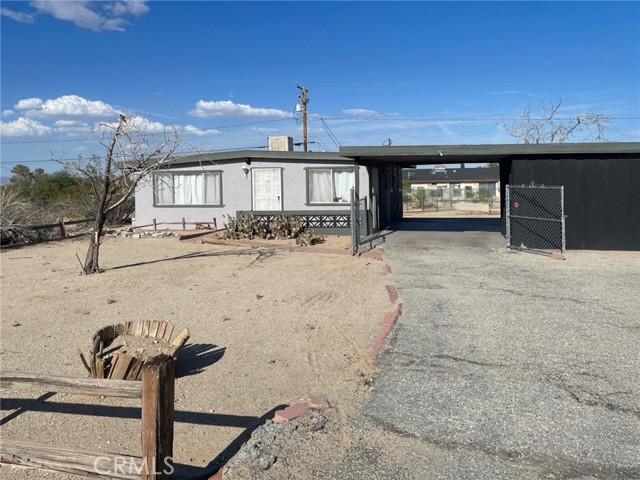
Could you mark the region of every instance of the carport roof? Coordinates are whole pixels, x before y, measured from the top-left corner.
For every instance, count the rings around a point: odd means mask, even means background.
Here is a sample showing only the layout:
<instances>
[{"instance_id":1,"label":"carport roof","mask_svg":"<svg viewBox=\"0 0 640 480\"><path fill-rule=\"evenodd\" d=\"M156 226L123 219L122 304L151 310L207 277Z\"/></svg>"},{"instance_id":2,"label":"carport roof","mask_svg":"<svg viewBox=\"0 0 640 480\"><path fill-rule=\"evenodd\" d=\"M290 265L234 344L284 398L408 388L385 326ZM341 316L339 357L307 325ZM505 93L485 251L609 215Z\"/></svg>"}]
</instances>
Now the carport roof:
<instances>
[{"instance_id":1,"label":"carport roof","mask_svg":"<svg viewBox=\"0 0 640 480\"><path fill-rule=\"evenodd\" d=\"M433 145L411 146L380 146L376 147L362 146L340 147L340 155L360 161L387 162L405 165L459 163L488 162L498 162L503 159L517 157L542 158L603 155L613 156L632 154L640 154L640 142L605 142L601 143L566 143L544 144L494 144L472 145Z\"/></svg>"}]
</instances>

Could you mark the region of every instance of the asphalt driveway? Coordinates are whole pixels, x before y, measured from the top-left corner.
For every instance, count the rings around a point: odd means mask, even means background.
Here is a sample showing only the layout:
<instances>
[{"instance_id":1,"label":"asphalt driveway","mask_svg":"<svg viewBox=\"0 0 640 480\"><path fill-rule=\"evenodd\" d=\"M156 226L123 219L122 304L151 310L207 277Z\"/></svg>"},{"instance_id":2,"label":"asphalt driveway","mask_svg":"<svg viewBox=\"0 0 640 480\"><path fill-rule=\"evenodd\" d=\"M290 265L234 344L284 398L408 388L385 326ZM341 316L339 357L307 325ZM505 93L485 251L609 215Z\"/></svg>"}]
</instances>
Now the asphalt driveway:
<instances>
[{"instance_id":1,"label":"asphalt driveway","mask_svg":"<svg viewBox=\"0 0 640 480\"><path fill-rule=\"evenodd\" d=\"M404 223L380 237L393 273L389 280L397 286L404 311L378 359L382 371L376 376L367 409L356 422L363 435L360 445L338 471L331 472L332 478L457 479L523 478L640 479L640 337L640 253L570 251L565 262L541 256L507 251L494 221L468 222Z\"/></svg>"}]
</instances>

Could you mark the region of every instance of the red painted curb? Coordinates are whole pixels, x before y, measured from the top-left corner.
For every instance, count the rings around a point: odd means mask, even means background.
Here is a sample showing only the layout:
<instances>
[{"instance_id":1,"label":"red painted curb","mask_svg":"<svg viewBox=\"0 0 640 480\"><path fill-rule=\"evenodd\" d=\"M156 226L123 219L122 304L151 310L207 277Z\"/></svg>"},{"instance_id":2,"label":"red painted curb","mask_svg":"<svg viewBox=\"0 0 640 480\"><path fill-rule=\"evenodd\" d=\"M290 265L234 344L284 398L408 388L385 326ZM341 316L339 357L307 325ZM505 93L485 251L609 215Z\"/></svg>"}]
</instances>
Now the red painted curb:
<instances>
[{"instance_id":1,"label":"red painted curb","mask_svg":"<svg viewBox=\"0 0 640 480\"><path fill-rule=\"evenodd\" d=\"M209 477L209 480L222 480L224 476L230 468L226 466L224 466L215 474L213 476Z\"/></svg>"},{"instance_id":2,"label":"red painted curb","mask_svg":"<svg viewBox=\"0 0 640 480\"><path fill-rule=\"evenodd\" d=\"M276 411L274 415L273 422L276 423L284 423L299 417L305 414L310 411L311 407L306 403L299 403L288 406L284 409Z\"/></svg>"},{"instance_id":3,"label":"red painted curb","mask_svg":"<svg viewBox=\"0 0 640 480\"><path fill-rule=\"evenodd\" d=\"M382 275L386 275L392 273L391 268L388 264L385 264L383 267L382 271L379 273Z\"/></svg>"},{"instance_id":4,"label":"red painted curb","mask_svg":"<svg viewBox=\"0 0 640 480\"><path fill-rule=\"evenodd\" d=\"M395 287L391 285L386 285L385 287L389 296L389 299L392 304L396 303L398 299L398 295L397 291Z\"/></svg>"},{"instance_id":5,"label":"red painted curb","mask_svg":"<svg viewBox=\"0 0 640 480\"><path fill-rule=\"evenodd\" d=\"M375 360L383 346L387 336L390 333L398 318L402 313L402 304L398 304L393 312L387 314L384 318L382 324L382 328L379 332L374 341L371 352L371 357Z\"/></svg>"}]
</instances>

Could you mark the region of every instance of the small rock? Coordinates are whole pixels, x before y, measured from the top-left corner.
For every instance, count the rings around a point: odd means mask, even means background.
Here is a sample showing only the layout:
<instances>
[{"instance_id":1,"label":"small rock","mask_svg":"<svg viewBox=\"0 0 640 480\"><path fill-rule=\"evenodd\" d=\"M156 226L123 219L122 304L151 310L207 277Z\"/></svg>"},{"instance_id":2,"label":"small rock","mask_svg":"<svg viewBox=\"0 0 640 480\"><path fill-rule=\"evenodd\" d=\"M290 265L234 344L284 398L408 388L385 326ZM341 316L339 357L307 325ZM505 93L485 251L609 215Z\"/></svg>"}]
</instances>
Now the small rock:
<instances>
[{"instance_id":1,"label":"small rock","mask_svg":"<svg viewBox=\"0 0 640 480\"><path fill-rule=\"evenodd\" d=\"M321 430L324 428L328 420L326 416L315 410L306 420L306 426L308 430L313 432Z\"/></svg>"},{"instance_id":2,"label":"small rock","mask_svg":"<svg viewBox=\"0 0 640 480\"><path fill-rule=\"evenodd\" d=\"M257 294L256 293L256 298L259 300L263 298L264 296L265 295Z\"/></svg>"},{"instance_id":3,"label":"small rock","mask_svg":"<svg viewBox=\"0 0 640 480\"><path fill-rule=\"evenodd\" d=\"M21 326L21 323L17 321L14 321L12 324L13 327L17 327Z\"/></svg>"},{"instance_id":4,"label":"small rock","mask_svg":"<svg viewBox=\"0 0 640 480\"><path fill-rule=\"evenodd\" d=\"M110 304L112 304L116 303L116 300L112 299L107 299L107 303Z\"/></svg>"}]
</instances>

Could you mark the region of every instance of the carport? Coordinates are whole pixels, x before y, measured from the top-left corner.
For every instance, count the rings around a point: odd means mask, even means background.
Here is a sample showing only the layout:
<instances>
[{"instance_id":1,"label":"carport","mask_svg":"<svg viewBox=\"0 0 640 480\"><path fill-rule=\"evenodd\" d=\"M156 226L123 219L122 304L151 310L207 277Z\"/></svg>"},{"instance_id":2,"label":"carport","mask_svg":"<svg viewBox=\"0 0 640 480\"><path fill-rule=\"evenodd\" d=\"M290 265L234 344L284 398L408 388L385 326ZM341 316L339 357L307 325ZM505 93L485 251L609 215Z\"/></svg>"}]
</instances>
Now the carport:
<instances>
[{"instance_id":1,"label":"carport","mask_svg":"<svg viewBox=\"0 0 640 480\"><path fill-rule=\"evenodd\" d=\"M379 229L395 226L404 229L411 229L411 225L402 219L401 169L425 165L447 164L498 163L500 167L501 211L500 231L505 235L505 194L507 185L531 185L564 186L564 202L566 221L566 248L571 249L614 250L640 250L640 142L613 142L606 143L451 145L359 147L340 147L340 155L354 159L359 164L369 167L371 182L369 196L375 217L373 223ZM436 221L432 228L446 227L445 222L438 226Z\"/></svg>"}]
</instances>

